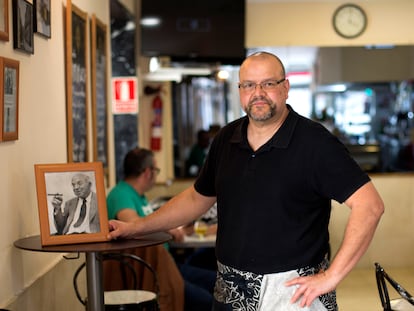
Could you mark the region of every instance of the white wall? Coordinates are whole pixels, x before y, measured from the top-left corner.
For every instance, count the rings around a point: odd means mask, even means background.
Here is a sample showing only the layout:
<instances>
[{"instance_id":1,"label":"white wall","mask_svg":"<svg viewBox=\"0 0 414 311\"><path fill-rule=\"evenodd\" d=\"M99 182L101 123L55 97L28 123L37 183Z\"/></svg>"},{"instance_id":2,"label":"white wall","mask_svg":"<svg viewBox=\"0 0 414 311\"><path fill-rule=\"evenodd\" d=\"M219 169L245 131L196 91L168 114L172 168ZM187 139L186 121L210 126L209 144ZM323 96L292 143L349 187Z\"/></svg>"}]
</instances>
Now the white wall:
<instances>
[{"instance_id":1,"label":"white wall","mask_svg":"<svg viewBox=\"0 0 414 311\"><path fill-rule=\"evenodd\" d=\"M385 206L385 212L382 217L372 242L367 251L361 259L357 266L361 268L373 268L376 261L380 262L385 266L392 268L413 267L413 254L414 236L413 232L414 222L414 210L413 206L414 198L414 176L412 173L404 174L393 173L395 174L374 174L371 176L373 182L383 199ZM340 246L350 211L346 206L333 201L333 206L330 224L330 237L333 255Z\"/></svg>"},{"instance_id":2,"label":"white wall","mask_svg":"<svg viewBox=\"0 0 414 311\"><path fill-rule=\"evenodd\" d=\"M275 46L340 46L374 44L396 44L401 45L414 44L414 35L412 31L414 24L414 20L411 15L414 9L414 2L410 0L365 0L351 1L364 8L368 18L368 24L365 32L360 37L353 39L343 39L336 34L332 26L332 17L335 9L347 1L336 0L326 1L309 1L303 0L283 1L258 1L248 4L247 10L246 47Z\"/></svg>"},{"instance_id":3,"label":"white wall","mask_svg":"<svg viewBox=\"0 0 414 311\"><path fill-rule=\"evenodd\" d=\"M30 55L13 49L12 8L11 0L9 0L9 20L10 38L8 42L0 41L0 56L11 58L20 61L19 104L19 140L8 142L0 142L0 196L1 200L0 239L0 307L5 307L39 278L56 265L62 258L62 254L44 254L18 250L12 244L17 239L39 233L39 226L34 171L34 163L65 163L67 158L66 141L66 106L65 83L64 17L65 0L51 0L51 38L47 39L34 34L34 54ZM109 0L100 0L98 6L96 0L73 0L73 4L90 15L94 13L98 18L109 26ZM75 298L70 279L61 279L60 287L67 285L68 296ZM31 308L21 308L17 310L64 310L65 307L49 308L45 309L34 304ZM56 293L56 283L42 289L45 294L52 296Z\"/></svg>"}]
</instances>

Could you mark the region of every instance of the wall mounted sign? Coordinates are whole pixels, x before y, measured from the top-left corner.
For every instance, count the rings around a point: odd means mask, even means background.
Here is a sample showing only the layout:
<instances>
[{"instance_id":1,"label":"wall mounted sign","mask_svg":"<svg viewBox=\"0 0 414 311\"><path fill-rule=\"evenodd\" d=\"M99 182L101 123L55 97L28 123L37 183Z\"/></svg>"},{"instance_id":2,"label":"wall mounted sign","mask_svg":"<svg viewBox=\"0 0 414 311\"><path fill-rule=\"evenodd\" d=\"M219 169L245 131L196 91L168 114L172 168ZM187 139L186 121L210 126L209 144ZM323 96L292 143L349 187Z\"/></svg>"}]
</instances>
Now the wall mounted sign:
<instances>
[{"instance_id":1,"label":"wall mounted sign","mask_svg":"<svg viewBox=\"0 0 414 311\"><path fill-rule=\"evenodd\" d=\"M87 162L88 160L88 101L88 91L87 87L88 77L88 69L89 67L87 53L87 44L88 40L87 31L87 14L76 7L68 0L66 11L66 70L67 112L67 129L68 151L68 162Z\"/></svg>"},{"instance_id":2,"label":"wall mounted sign","mask_svg":"<svg viewBox=\"0 0 414 311\"><path fill-rule=\"evenodd\" d=\"M138 114L138 107L137 84L137 77L117 77L112 79L112 112L115 114Z\"/></svg>"},{"instance_id":3,"label":"wall mounted sign","mask_svg":"<svg viewBox=\"0 0 414 311\"><path fill-rule=\"evenodd\" d=\"M107 41L107 26L102 22L93 14L91 18L91 75L92 121L93 149L93 160L102 162L103 164L105 175L108 181L109 174L108 163L108 101L107 94L108 90L107 75Z\"/></svg>"}]
</instances>

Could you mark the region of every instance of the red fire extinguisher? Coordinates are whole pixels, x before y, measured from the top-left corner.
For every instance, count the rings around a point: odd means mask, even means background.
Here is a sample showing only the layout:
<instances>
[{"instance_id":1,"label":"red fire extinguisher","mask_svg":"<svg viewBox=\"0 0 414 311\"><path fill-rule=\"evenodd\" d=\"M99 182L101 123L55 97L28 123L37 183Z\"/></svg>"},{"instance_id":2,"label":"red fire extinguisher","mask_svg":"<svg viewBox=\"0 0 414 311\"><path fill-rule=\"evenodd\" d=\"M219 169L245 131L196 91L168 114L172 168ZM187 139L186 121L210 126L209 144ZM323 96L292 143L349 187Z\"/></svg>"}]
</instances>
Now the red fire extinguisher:
<instances>
[{"instance_id":1,"label":"red fire extinguisher","mask_svg":"<svg viewBox=\"0 0 414 311\"><path fill-rule=\"evenodd\" d=\"M152 106L154 113L154 118L151 125L152 129L150 146L151 150L155 151L159 151L161 150L161 146L162 124L162 101L160 96L156 95L154 99L153 98Z\"/></svg>"}]
</instances>

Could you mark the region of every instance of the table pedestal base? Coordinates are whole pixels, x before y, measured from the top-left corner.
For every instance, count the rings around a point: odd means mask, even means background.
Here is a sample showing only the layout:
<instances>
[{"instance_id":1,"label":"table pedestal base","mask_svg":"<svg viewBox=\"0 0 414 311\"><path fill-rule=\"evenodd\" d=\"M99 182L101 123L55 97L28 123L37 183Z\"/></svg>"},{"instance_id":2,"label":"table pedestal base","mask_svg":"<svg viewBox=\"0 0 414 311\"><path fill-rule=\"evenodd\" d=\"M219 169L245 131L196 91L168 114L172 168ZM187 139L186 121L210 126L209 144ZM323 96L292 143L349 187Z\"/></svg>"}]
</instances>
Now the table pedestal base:
<instances>
[{"instance_id":1,"label":"table pedestal base","mask_svg":"<svg viewBox=\"0 0 414 311\"><path fill-rule=\"evenodd\" d=\"M87 289L87 306L86 310L100 311L104 311L104 298L102 284L103 284L102 279L102 262L99 257L98 252L86 252L86 267Z\"/></svg>"}]
</instances>

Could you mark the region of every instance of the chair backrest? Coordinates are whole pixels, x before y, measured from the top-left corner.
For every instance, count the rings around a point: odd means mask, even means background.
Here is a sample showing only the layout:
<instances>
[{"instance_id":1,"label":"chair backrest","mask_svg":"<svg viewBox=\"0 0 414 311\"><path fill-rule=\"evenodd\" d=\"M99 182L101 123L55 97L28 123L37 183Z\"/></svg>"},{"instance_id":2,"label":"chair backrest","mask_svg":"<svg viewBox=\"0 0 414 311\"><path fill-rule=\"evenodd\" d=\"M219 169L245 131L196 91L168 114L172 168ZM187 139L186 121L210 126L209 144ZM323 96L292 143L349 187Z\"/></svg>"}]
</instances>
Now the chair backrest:
<instances>
[{"instance_id":1,"label":"chair backrest","mask_svg":"<svg viewBox=\"0 0 414 311\"><path fill-rule=\"evenodd\" d=\"M102 263L106 261L113 261L119 264L120 277L121 277L123 286L122 290L112 291L105 292L105 310L143 310L154 311L159 310L158 300L159 294L159 285L157 275L154 268L141 258L131 253L116 252L114 253L105 253L101 254L100 259ZM154 292L139 289L139 279L140 275L145 269L150 272L154 280ZM85 306L88 298L82 298L78 288L77 280L80 273L86 265L83 262L76 271L73 278L73 282L77 299Z\"/></svg>"},{"instance_id":2,"label":"chair backrest","mask_svg":"<svg viewBox=\"0 0 414 311\"><path fill-rule=\"evenodd\" d=\"M414 310L414 299L410 293L406 290L397 282L386 273L384 269L379 263L375 263L375 269L377 285L382 306L384 311L395 311L400 310L392 306L392 300L390 300L389 292L388 291L387 282L394 288L404 301L404 306L410 306L410 309Z\"/></svg>"}]
</instances>

